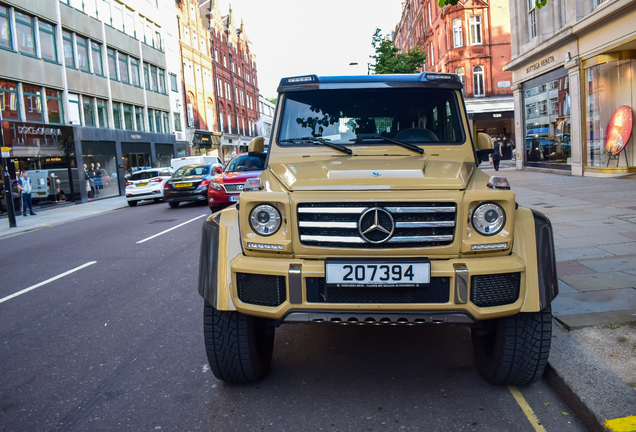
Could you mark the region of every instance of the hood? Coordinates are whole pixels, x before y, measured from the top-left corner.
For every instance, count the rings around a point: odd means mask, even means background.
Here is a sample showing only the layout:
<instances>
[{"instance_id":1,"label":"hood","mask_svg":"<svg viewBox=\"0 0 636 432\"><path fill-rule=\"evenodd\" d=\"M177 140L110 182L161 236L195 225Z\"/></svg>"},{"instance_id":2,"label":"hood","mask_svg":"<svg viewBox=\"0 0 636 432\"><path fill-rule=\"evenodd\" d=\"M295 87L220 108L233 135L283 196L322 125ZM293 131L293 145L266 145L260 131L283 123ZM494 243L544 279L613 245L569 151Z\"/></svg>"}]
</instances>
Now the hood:
<instances>
[{"instance_id":1,"label":"hood","mask_svg":"<svg viewBox=\"0 0 636 432\"><path fill-rule=\"evenodd\" d=\"M259 177L263 170L259 170L255 171L251 171L231 172L223 172L223 183L244 183L247 179Z\"/></svg>"},{"instance_id":2,"label":"hood","mask_svg":"<svg viewBox=\"0 0 636 432\"><path fill-rule=\"evenodd\" d=\"M475 169L474 160L445 160L438 157L423 158L411 157L395 157L388 156L380 158L350 157L334 158L330 160L323 159L284 163L271 163L269 169L289 191L325 191L348 190L406 190L446 189L459 190L465 188Z\"/></svg>"}]
</instances>

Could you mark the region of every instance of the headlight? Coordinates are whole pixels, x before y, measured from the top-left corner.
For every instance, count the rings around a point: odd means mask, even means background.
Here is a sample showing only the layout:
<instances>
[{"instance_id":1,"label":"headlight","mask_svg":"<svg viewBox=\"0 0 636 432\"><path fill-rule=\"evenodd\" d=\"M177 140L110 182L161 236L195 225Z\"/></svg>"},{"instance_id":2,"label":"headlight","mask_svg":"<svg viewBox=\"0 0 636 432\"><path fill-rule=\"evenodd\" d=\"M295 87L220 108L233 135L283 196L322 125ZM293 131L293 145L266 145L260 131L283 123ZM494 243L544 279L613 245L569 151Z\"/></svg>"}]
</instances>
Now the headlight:
<instances>
[{"instance_id":1,"label":"headlight","mask_svg":"<svg viewBox=\"0 0 636 432\"><path fill-rule=\"evenodd\" d=\"M211 182L210 185L213 189L219 190L221 191L223 190L223 186L220 184L215 182Z\"/></svg>"},{"instance_id":2,"label":"headlight","mask_svg":"<svg viewBox=\"0 0 636 432\"><path fill-rule=\"evenodd\" d=\"M281 216L278 210L273 206L266 204L256 206L251 212L250 217L250 224L252 229L258 234L264 236L270 236L277 232L281 225Z\"/></svg>"},{"instance_id":3,"label":"headlight","mask_svg":"<svg viewBox=\"0 0 636 432\"><path fill-rule=\"evenodd\" d=\"M472 218L472 224L479 233L486 236L497 234L502 229L505 224L506 218L505 213L502 207L494 203L486 203L480 205L474 210Z\"/></svg>"}]
</instances>

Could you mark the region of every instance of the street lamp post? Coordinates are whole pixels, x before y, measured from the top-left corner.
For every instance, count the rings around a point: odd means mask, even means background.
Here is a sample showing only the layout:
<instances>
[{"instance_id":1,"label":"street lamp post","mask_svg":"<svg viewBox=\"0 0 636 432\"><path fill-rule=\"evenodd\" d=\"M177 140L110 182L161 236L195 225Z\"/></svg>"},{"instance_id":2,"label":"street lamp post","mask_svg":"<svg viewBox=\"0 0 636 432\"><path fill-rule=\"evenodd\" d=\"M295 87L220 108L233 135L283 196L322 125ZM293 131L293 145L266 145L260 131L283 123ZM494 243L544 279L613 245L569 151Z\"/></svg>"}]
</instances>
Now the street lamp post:
<instances>
[{"instance_id":1,"label":"street lamp post","mask_svg":"<svg viewBox=\"0 0 636 432\"><path fill-rule=\"evenodd\" d=\"M8 170L8 163L9 155L2 154L2 158L0 159L4 168L3 175L3 181L5 190L5 194L7 206L7 214L10 228L14 228L17 227L16 219L15 214L15 209L13 205L13 197L12 192L11 181ZM3 130L2 125L2 114L0 110L0 145L4 146Z\"/></svg>"}]
</instances>

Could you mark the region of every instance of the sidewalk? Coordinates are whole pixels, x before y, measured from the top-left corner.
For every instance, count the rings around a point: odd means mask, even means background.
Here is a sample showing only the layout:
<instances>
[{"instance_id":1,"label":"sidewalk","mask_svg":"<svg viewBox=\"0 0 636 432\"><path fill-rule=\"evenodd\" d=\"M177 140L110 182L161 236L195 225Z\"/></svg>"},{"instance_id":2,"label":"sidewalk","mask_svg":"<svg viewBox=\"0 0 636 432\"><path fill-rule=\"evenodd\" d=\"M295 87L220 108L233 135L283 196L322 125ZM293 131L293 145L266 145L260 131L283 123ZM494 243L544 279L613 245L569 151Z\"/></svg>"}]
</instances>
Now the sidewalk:
<instances>
[{"instance_id":1,"label":"sidewalk","mask_svg":"<svg viewBox=\"0 0 636 432\"><path fill-rule=\"evenodd\" d=\"M128 207L125 197L115 197L90 202L85 204L67 205L62 207L44 210L39 210L36 216L29 215L25 217L20 214L16 215L17 228L9 228L9 222L7 217L0 218L0 238L8 237L26 232L44 228L75 220L90 216L107 212L126 207Z\"/></svg>"}]
</instances>

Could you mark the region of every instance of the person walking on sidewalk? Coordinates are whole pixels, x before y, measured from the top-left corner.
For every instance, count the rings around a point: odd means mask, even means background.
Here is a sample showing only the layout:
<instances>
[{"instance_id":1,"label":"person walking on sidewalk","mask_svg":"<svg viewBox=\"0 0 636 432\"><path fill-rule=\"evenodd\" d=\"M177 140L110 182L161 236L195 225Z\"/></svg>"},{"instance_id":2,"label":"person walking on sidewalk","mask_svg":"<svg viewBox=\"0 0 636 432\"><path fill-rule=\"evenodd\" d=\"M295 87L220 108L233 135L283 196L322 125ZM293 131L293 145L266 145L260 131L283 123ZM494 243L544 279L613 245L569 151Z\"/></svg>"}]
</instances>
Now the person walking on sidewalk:
<instances>
[{"instance_id":1,"label":"person walking on sidewalk","mask_svg":"<svg viewBox=\"0 0 636 432\"><path fill-rule=\"evenodd\" d=\"M31 197L32 187L31 180L28 176L26 171L22 171L22 176L19 181L18 188L21 191L23 216L27 216L27 206L31 215L36 215L33 210L32 205L32 201Z\"/></svg>"},{"instance_id":2,"label":"person walking on sidewalk","mask_svg":"<svg viewBox=\"0 0 636 432\"><path fill-rule=\"evenodd\" d=\"M501 161L502 156L501 141L497 140L495 140L493 146L494 152L492 156L493 164L495 170L498 171L499 169L500 159Z\"/></svg>"}]
</instances>

